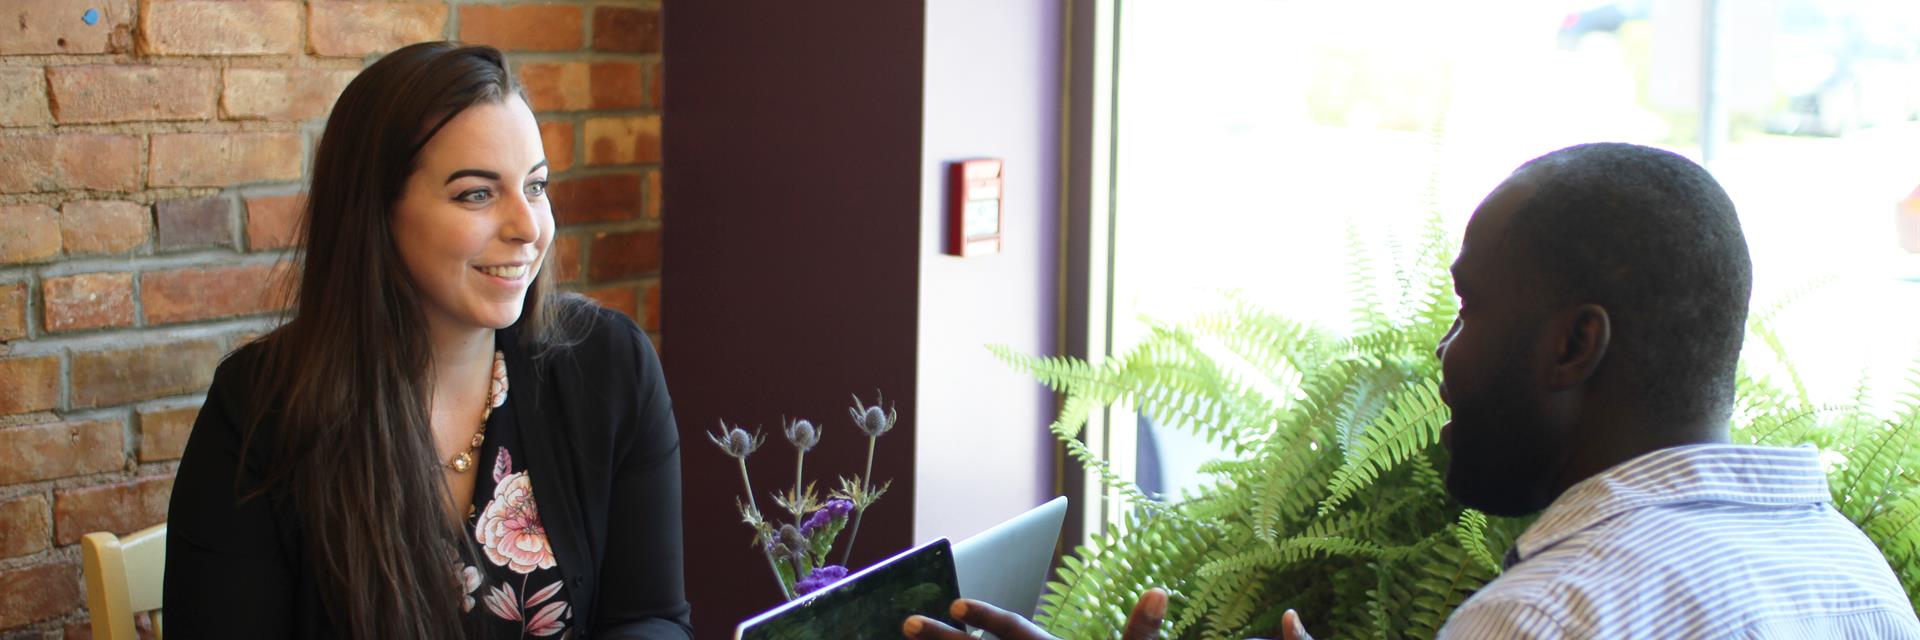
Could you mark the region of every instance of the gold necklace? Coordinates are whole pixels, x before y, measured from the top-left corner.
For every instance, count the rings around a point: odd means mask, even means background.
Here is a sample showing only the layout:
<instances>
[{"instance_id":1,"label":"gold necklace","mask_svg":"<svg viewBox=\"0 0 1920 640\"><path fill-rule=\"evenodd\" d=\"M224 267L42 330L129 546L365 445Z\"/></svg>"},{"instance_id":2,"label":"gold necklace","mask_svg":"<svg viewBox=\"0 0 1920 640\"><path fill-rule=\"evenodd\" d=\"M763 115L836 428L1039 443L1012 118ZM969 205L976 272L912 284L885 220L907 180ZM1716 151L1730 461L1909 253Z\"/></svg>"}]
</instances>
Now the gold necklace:
<instances>
[{"instance_id":1,"label":"gold necklace","mask_svg":"<svg viewBox=\"0 0 1920 640\"><path fill-rule=\"evenodd\" d=\"M466 449L444 463L445 467L457 473L463 474L473 469L478 451L484 441L486 426L492 410L504 403L507 390L506 369L502 352L496 350L493 360L488 404L484 411L477 430L472 436Z\"/></svg>"}]
</instances>

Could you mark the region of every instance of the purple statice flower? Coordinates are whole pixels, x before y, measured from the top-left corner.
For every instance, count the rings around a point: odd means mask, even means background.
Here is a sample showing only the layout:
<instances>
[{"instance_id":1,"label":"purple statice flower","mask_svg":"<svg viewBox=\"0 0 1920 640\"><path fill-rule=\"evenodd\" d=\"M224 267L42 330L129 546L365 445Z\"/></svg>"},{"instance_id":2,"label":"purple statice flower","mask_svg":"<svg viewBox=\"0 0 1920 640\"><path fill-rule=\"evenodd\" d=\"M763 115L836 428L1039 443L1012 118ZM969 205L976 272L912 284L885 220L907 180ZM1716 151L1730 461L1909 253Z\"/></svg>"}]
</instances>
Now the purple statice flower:
<instances>
[{"instance_id":1,"label":"purple statice flower","mask_svg":"<svg viewBox=\"0 0 1920 640\"><path fill-rule=\"evenodd\" d=\"M807 535L826 527L834 520L843 519L853 511L853 505L850 501L843 499L834 499L829 501L820 509L813 512L801 527L801 534Z\"/></svg>"},{"instance_id":2,"label":"purple statice flower","mask_svg":"<svg viewBox=\"0 0 1920 640\"><path fill-rule=\"evenodd\" d=\"M825 527L831 522L831 516L826 509L821 509L813 512L801 525L800 530L802 535L810 536L812 533Z\"/></svg>"},{"instance_id":3,"label":"purple statice flower","mask_svg":"<svg viewBox=\"0 0 1920 640\"><path fill-rule=\"evenodd\" d=\"M838 565L827 565L813 569L807 577L798 581L795 585L796 594L806 594L828 585L845 577L849 573L845 567Z\"/></svg>"}]
</instances>

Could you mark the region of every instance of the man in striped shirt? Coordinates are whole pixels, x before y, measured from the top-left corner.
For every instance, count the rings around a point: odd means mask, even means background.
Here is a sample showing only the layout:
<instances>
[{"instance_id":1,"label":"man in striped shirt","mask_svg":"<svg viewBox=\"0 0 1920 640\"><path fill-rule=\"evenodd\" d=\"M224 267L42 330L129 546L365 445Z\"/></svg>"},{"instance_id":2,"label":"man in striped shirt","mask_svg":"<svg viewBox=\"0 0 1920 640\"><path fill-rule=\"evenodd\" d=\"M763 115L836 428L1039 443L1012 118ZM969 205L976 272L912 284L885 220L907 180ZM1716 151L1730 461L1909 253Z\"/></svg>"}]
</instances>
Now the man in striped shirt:
<instances>
[{"instance_id":1,"label":"man in striped shirt","mask_svg":"<svg viewBox=\"0 0 1920 640\"><path fill-rule=\"evenodd\" d=\"M1626 144L1592 144L1561 149L1525 164L1483 200L1468 225L1453 273L1461 304L1455 324L1441 342L1442 396L1453 412L1440 437L1450 452L1447 490L1463 504L1499 516L1541 515L1506 555L1507 570L1459 607L1439 634L1442 639L1575 638L1920 638L1920 621L1886 561L1868 538L1828 504L1830 490L1814 450L1729 445L1728 425L1752 279L1748 250L1731 201L1704 168L1670 152ZM962 600L954 614L1005 639L1046 637L1037 627L982 603ZM1154 589L1140 599L1126 638L1153 638L1165 611L1166 595ZM906 624L913 638L949 638L944 627L917 617ZM1281 632L1289 640L1308 637L1298 615L1288 611Z\"/></svg>"},{"instance_id":2,"label":"man in striped shirt","mask_svg":"<svg viewBox=\"0 0 1920 640\"><path fill-rule=\"evenodd\" d=\"M1920 638L1920 621L1881 553L1855 526L1827 504L1830 493L1815 450L1730 446L1728 428L1750 289L1750 257L1733 205L1709 173L1679 155L1635 145L1595 143L1556 151L1524 165L1485 200L1470 221L1453 271L1461 305L1455 324L1437 348L1452 421L1440 436L1451 453L1446 486L1461 503L1500 516L1542 515L1507 553L1508 570L1459 607L1440 634L1442 638Z\"/></svg>"}]
</instances>

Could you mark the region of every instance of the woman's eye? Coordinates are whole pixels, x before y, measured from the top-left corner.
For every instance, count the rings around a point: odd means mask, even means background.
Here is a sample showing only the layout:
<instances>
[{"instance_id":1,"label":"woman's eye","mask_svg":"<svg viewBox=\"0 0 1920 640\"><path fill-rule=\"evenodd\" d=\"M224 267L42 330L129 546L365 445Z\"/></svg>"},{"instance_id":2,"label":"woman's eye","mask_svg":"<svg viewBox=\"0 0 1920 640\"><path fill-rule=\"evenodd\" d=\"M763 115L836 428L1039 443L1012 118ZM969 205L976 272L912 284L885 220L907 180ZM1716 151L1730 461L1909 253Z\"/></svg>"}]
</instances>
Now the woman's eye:
<instances>
[{"instance_id":1,"label":"woman's eye","mask_svg":"<svg viewBox=\"0 0 1920 640\"><path fill-rule=\"evenodd\" d=\"M491 194L490 190L483 188L476 188L460 193L455 199L462 202L473 204L480 204L484 203L491 198Z\"/></svg>"},{"instance_id":2,"label":"woman's eye","mask_svg":"<svg viewBox=\"0 0 1920 640\"><path fill-rule=\"evenodd\" d=\"M540 180L529 183L524 190L529 197L541 197L545 195L548 187L548 181L544 180Z\"/></svg>"}]
</instances>

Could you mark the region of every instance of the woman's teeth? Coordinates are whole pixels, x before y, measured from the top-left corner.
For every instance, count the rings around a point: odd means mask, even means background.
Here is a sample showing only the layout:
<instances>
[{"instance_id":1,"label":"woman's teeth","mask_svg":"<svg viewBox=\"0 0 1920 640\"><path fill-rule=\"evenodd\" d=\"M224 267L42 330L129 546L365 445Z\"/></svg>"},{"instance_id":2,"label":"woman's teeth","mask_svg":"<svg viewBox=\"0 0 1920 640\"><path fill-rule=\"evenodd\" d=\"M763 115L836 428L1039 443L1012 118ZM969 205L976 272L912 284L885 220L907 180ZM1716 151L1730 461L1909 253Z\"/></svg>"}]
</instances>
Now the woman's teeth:
<instances>
[{"instance_id":1,"label":"woman's teeth","mask_svg":"<svg viewBox=\"0 0 1920 640\"><path fill-rule=\"evenodd\" d=\"M476 267L476 269L486 274L505 279L516 279L522 277L527 272L527 265L511 266Z\"/></svg>"}]
</instances>

